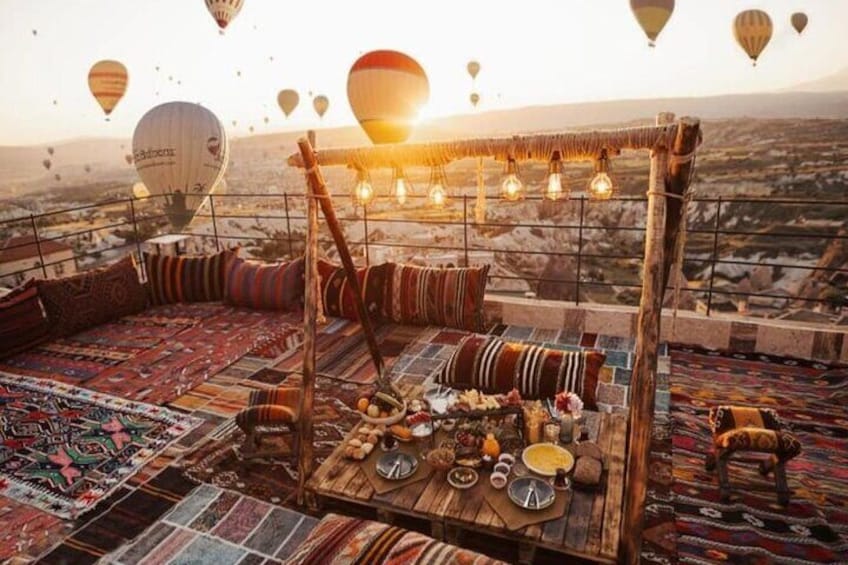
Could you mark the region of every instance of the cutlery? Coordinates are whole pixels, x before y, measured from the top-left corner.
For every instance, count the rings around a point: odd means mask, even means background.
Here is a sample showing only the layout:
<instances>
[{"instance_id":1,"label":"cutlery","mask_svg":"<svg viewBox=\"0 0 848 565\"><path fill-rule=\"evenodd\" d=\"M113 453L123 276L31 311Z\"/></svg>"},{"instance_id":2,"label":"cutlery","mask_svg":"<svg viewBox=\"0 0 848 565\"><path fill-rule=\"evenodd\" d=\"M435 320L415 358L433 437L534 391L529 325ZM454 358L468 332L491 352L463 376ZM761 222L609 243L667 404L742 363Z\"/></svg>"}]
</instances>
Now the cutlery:
<instances>
[{"instance_id":1,"label":"cutlery","mask_svg":"<svg viewBox=\"0 0 848 565\"><path fill-rule=\"evenodd\" d=\"M393 476L399 476L400 472L400 467L402 460L399 458L397 458L388 474L389 479Z\"/></svg>"},{"instance_id":2,"label":"cutlery","mask_svg":"<svg viewBox=\"0 0 848 565\"><path fill-rule=\"evenodd\" d=\"M527 497L524 505L526 508L530 508L530 502L531 498L535 495L535 490L534 485L532 482L529 484ZM535 506L538 506L538 502L537 500L537 505Z\"/></svg>"}]
</instances>

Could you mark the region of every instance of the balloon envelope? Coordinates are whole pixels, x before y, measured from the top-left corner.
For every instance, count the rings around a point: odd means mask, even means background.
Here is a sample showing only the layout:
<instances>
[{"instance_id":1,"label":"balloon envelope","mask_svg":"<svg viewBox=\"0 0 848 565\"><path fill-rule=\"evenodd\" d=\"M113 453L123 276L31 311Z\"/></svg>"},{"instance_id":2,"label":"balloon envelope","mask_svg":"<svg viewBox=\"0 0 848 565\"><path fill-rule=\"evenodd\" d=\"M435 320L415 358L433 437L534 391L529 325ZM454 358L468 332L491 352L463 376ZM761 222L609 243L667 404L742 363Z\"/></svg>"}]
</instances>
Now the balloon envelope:
<instances>
[{"instance_id":1,"label":"balloon envelope","mask_svg":"<svg viewBox=\"0 0 848 565\"><path fill-rule=\"evenodd\" d=\"M93 65L89 71L88 80L90 91L107 116L111 113L126 91L128 80L128 74L124 65L118 61L108 60L101 60Z\"/></svg>"},{"instance_id":2,"label":"balloon envelope","mask_svg":"<svg viewBox=\"0 0 848 565\"><path fill-rule=\"evenodd\" d=\"M132 154L126 154L125 157L127 164L132 164L133 162L133 158Z\"/></svg>"},{"instance_id":3,"label":"balloon envelope","mask_svg":"<svg viewBox=\"0 0 848 565\"><path fill-rule=\"evenodd\" d=\"M221 30L225 29L229 24L238 14L245 0L205 0L206 5L209 12L215 20Z\"/></svg>"},{"instance_id":4,"label":"balloon envelope","mask_svg":"<svg viewBox=\"0 0 848 565\"><path fill-rule=\"evenodd\" d=\"M467 71L471 78L475 79L479 72L481 67L479 62L475 61L470 61L467 65Z\"/></svg>"},{"instance_id":5,"label":"balloon envelope","mask_svg":"<svg viewBox=\"0 0 848 565\"><path fill-rule=\"evenodd\" d=\"M139 176L152 195L165 195L165 211L174 229L181 229L188 225L208 197L213 192L225 173L229 157L229 143L224 128L216 116L204 107L189 102L170 102L155 107L146 113L137 124L133 137L133 157Z\"/></svg>"},{"instance_id":6,"label":"balloon envelope","mask_svg":"<svg viewBox=\"0 0 848 565\"><path fill-rule=\"evenodd\" d=\"M54 153L54 148L52 147L48 147L47 150L48 154L52 156Z\"/></svg>"},{"instance_id":7,"label":"balloon envelope","mask_svg":"<svg viewBox=\"0 0 848 565\"><path fill-rule=\"evenodd\" d=\"M329 101L327 97L323 95L317 95L313 100L313 106L319 117L323 117L327 110L329 105Z\"/></svg>"},{"instance_id":8,"label":"balloon envelope","mask_svg":"<svg viewBox=\"0 0 848 565\"><path fill-rule=\"evenodd\" d=\"M473 106L476 107L479 102L480 98L479 94L475 92L470 94L470 100Z\"/></svg>"},{"instance_id":9,"label":"balloon envelope","mask_svg":"<svg viewBox=\"0 0 848 565\"><path fill-rule=\"evenodd\" d=\"M772 22L768 14L764 11L755 9L743 11L736 16L734 24L734 34L736 39L739 44L756 65L757 60L771 39L773 28Z\"/></svg>"},{"instance_id":10,"label":"balloon envelope","mask_svg":"<svg viewBox=\"0 0 848 565\"><path fill-rule=\"evenodd\" d=\"M791 24L798 34L802 33L806 27L808 22L808 18L806 14L801 12L798 12L791 15Z\"/></svg>"},{"instance_id":11,"label":"balloon envelope","mask_svg":"<svg viewBox=\"0 0 848 565\"><path fill-rule=\"evenodd\" d=\"M365 132L374 144L397 143L406 141L411 133L420 108L429 100L429 83L425 72L418 62L407 55L396 51L383 50L366 53L356 61L349 72L347 90L349 102L354 114Z\"/></svg>"},{"instance_id":12,"label":"balloon envelope","mask_svg":"<svg viewBox=\"0 0 848 565\"><path fill-rule=\"evenodd\" d=\"M48 170L50 169L52 164L50 159L44 159L42 162L43 165L46 170Z\"/></svg>"},{"instance_id":13,"label":"balloon envelope","mask_svg":"<svg viewBox=\"0 0 848 565\"><path fill-rule=\"evenodd\" d=\"M292 113L299 103L299 95L295 90L289 89L284 89L279 92L277 98L278 104L286 117L287 117Z\"/></svg>"},{"instance_id":14,"label":"balloon envelope","mask_svg":"<svg viewBox=\"0 0 848 565\"><path fill-rule=\"evenodd\" d=\"M659 34L663 29L670 18L674 9L675 4L674 0L630 0L631 9L639 23L649 40L649 45L653 46Z\"/></svg>"}]
</instances>

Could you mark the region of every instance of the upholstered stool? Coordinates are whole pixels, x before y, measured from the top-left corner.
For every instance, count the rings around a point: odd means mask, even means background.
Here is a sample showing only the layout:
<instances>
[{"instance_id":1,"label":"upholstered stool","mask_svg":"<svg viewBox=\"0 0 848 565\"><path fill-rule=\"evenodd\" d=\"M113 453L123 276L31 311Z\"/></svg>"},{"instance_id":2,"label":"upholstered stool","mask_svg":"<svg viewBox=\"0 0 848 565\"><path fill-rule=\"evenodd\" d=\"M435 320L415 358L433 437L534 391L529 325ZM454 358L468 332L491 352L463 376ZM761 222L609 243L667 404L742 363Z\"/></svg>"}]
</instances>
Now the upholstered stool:
<instances>
[{"instance_id":1,"label":"upholstered stool","mask_svg":"<svg viewBox=\"0 0 848 565\"><path fill-rule=\"evenodd\" d=\"M245 439L241 449L241 456L246 458L257 457L264 457L283 454L280 449L261 450L261 438L267 435L290 432L293 436L292 451L293 456L298 453L298 427L301 392L299 388L282 386L274 389L252 391L250 395L248 406L237 414L235 418L235 423L245 434Z\"/></svg>"},{"instance_id":2,"label":"upholstered stool","mask_svg":"<svg viewBox=\"0 0 848 565\"><path fill-rule=\"evenodd\" d=\"M712 408L709 414L709 420L713 436L713 448L706 458L705 468L709 471L718 470L721 498L725 503L730 497L730 486L727 469L727 462L733 454L754 452L770 454L766 459L746 459L759 462L759 471L764 477L774 470L778 502L784 506L789 504L790 494L785 475L785 462L800 454L801 448L800 442L792 435L783 431L777 412L768 408L739 407L726 405Z\"/></svg>"}]
</instances>

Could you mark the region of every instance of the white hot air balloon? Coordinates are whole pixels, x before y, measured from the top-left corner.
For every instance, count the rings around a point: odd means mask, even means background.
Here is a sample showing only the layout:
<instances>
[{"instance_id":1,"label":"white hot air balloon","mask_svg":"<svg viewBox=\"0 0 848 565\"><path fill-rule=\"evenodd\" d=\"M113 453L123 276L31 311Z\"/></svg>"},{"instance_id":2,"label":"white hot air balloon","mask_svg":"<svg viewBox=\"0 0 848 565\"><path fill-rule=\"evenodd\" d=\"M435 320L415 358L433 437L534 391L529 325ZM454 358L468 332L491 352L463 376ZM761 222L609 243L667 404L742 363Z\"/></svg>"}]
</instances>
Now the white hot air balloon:
<instances>
[{"instance_id":1,"label":"white hot air balloon","mask_svg":"<svg viewBox=\"0 0 848 565\"><path fill-rule=\"evenodd\" d=\"M187 102L170 102L155 107L146 113L137 124L133 137L133 160L141 180L153 196L164 195L165 211L173 227L178 231L187 226L223 177L229 160L229 145L225 130L219 119L211 112L202 106Z\"/></svg>"}]
</instances>

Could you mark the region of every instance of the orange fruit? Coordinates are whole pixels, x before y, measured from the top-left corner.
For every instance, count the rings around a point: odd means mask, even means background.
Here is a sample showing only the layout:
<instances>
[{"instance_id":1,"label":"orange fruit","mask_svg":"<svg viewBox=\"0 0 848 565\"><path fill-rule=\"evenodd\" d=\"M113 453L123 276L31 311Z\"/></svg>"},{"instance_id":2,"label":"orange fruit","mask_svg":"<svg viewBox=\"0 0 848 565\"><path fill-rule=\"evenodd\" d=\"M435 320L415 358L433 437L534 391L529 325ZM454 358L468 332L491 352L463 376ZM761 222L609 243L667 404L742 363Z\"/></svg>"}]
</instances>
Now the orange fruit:
<instances>
[{"instance_id":1,"label":"orange fruit","mask_svg":"<svg viewBox=\"0 0 848 565\"><path fill-rule=\"evenodd\" d=\"M357 402L356 406L358 411L362 413L366 412L370 403L368 399L364 397L361 397Z\"/></svg>"}]
</instances>

